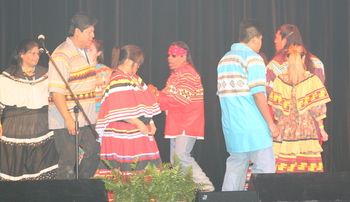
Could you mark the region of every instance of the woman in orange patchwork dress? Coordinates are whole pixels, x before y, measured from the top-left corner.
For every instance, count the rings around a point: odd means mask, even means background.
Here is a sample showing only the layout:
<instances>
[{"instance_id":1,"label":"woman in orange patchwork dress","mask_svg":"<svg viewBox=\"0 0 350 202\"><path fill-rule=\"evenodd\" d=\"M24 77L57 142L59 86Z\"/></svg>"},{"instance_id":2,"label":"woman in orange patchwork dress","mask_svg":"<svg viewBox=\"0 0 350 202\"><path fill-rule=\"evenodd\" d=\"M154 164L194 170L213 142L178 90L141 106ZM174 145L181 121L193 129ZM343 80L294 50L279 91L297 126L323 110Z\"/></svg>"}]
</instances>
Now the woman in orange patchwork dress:
<instances>
[{"instance_id":1,"label":"woman in orange patchwork dress","mask_svg":"<svg viewBox=\"0 0 350 202\"><path fill-rule=\"evenodd\" d=\"M125 174L134 171L143 170L149 164L159 165L161 162L159 151L155 140L153 136L156 130L152 117L160 113L160 109L153 95L148 91L147 86L137 74L137 71L144 59L144 55L142 51L138 46L131 45L127 45L120 48L114 48L114 54L119 56L114 60L118 61L117 65L111 76L110 82L105 91L102 102L96 125L96 129L100 136L101 146L100 156L102 160L107 160L113 168L116 168ZM99 169L101 175L103 175L103 169ZM105 169L106 174L108 174L108 169Z\"/></svg>"},{"instance_id":2,"label":"woman in orange patchwork dress","mask_svg":"<svg viewBox=\"0 0 350 202\"><path fill-rule=\"evenodd\" d=\"M269 94L273 86L273 82L278 75L282 74L287 72L288 68L288 60L287 55L289 46L294 44L298 44L303 46L303 41L302 36L299 29L296 25L292 24L284 24L279 27L275 33L274 43L276 52L274 56L271 61L267 65L267 70L266 75L267 87L266 85L267 94ZM320 59L309 51L306 49L304 63L306 66L307 71L318 76L323 83L325 83L326 76L325 75L324 65ZM322 139L319 127L318 130L318 135L320 143L322 144Z\"/></svg>"},{"instance_id":3,"label":"woman in orange patchwork dress","mask_svg":"<svg viewBox=\"0 0 350 202\"><path fill-rule=\"evenodd\" d=\"M274 150L276 158L276 173L293 172L323 172L323 167L321 153L323 151L318 139L318 126L323 141L328 141L328 134L324 129L323 120L326 116L326 103L331 102L326 89L319 77L307 71L304 63L305 57L305 50L303 46L297 45L291 45L288 49L288 68L287 72L278 76L273 83L273 87L269 96L269 104L272 106L275 118L277 121L280 132L279 136L274 138Z\"/></svg>"}]
</instances>

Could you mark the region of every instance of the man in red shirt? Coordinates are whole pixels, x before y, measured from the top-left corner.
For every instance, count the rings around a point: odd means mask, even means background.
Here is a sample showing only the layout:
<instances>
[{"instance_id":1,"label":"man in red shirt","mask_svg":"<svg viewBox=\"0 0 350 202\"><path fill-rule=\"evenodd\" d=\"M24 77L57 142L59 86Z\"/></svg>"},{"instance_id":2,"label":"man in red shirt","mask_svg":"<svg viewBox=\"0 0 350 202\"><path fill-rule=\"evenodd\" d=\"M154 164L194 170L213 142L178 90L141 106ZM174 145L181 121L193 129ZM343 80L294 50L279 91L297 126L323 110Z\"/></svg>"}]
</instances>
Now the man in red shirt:
<instances>
[{"instance_id":1,"label":"man in red shirt","mask_svg":"<svg viewBox=\"0 0 350 202\"><path fill-rule=\"evenodd\" d=\"M163 90L159 91L154 87L150 85L149 87L157 97L160 104L161 110L166 111L165 138L170 138L170 159L173 164L174 160L174 156L178 158L183 169L192 168L194 182L198 184L199 191L207 192L214 191L214 187L209 179L191 155L191 152L197 139L204 139L204 110L203 89L200 76L195 69L192 60L188 46L183 41L178 41L171 44L168 51L168 61L171 73L167 81L166 86Z\"/></svg>"}]
</instances>

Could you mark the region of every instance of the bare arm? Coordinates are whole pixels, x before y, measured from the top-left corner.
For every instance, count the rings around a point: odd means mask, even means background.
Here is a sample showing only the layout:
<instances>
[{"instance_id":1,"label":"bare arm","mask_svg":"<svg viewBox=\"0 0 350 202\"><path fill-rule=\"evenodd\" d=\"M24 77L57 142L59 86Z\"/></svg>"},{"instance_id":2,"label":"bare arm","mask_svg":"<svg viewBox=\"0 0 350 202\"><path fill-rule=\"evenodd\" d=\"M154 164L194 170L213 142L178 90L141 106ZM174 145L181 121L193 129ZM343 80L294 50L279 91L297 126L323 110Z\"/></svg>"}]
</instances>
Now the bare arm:
<instances>
[{"instance_id":1,"label":"bare arm","mask_svg":"<svg viewBox=\"0 0 350 202\"><path fill-rule=\"evenodd\" d=\"M257 93L253 95L254 97L255 102L257 105L259 110L263 116L267 124L273 137L277 137L278 135L278 130L274 122L269 110L267 102L267 99L264 93Z\"/></svg>"},{"instance_id":2,"label":"bare arm","mask_svg":"<svg viewBox=\"0 0 350 202\"><path fill-rule=\"evenodd\" d=\"M138 129L139 129L142 134L149 135L155 135L156 129L156 127L152 119L151 122L150 120L149 127L145 124L139 119L137 118L132 118L134 119L130 119L124 120L127 122L131 124L136 125Z\"/></svg>"},{"instance_id":3,"label":"bare arm","mask_svg":"<svg viewBox=\"0 0 350 202\"><path fill-rule=\"evenodd\" d=\"M66 102L65 96L63 94L59 93L52 92L52 97L55 104L58 110L63 118L65 122L65 124L69 133L69 134L73 135L77 134L75 132L75 125L74 120L70 113L69 114L68 108Z\"/></svg>"},{"instance_id":4,"label":"bare arm","mask_svg":"<svg viewBox=\"0 0 350 202\"><path fill-rule=\"evenodd\" d=\"M149 124L149 135L155 135L157 129L153 120L151 119L150 123Z\"/></svg>"},{"instance_id":5,"label":"bare arm","mask_svg":"<svg viewBox=\"0 0 350 202\"><path fill-rule=\"evenodd\" d=\"M136 125L138 129L139 129L142 134L147 135L148 135L149 132L147 127L142 121L137 118L134 118L125 120L127 122L131 124Z\"/></svg>"},{"instance_id":6,"label":"bare arm","mask_svg":"<svg viewBox=\"0 0 350 202\"><path fill-rule=\"evenodd\" d=\"M328 133L325 131L323 121L322 119L317 121L319 129L320 129L320 133L322 137L322 141L328 141Z\"/></svg>"}]
</instances>

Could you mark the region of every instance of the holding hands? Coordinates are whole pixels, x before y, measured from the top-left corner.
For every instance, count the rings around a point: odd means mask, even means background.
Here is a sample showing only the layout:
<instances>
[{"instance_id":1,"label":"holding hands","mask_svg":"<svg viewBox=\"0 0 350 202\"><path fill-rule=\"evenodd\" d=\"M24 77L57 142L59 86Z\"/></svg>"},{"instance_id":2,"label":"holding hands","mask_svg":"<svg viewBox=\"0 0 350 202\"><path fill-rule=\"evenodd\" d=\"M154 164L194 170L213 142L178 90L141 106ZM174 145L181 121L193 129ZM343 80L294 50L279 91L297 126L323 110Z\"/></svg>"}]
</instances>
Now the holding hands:
<instances>
[{"instance_id":1,"label":"holding hands","mask_svg":"<svg viewBox=\"0 0 350 202\"><path fill-rule=\"evenodd\" d=\"M137 128L139 129L142 134L147 135L149 134L149 131L147 125L146 126L143 122L139 121L136 123Z\"/></svg>"},{"instance_id":2,"label":"holding hands","mask_svg":"<svg viewBox=\"0 0 350 202\"><path fill-rule=\"evenodd\" d=\"M141 133L145 135L151 135L151 136L155 135L156 129L156 127L154 123L152 122L150 122L148 126L148 123L147 125L140 121L141 122L137 122L136 126L137 126Z\"/></svg>"},{"instance_id":3,"label":"holding hands","mask_svg":"<svg viewBox=\"0 0 350 202\"><path fill-rule=\"evenodd\" d=\"M154 84L149 84L148 86L148 90L154 95L157 100L159 95L159 90L157 89L158 88L153 85Z\"/></svg>"},{"instance_id":4,"label":"holding hands","mask_svg":"<svg viewBox=\"0 0 350 202\"><path fill-rule=\"evenodd\" d=\"M156 127L153 121L151 121L148 126L148 131L149 133L148 134L153 136L154 134L155 136L156 131Z\"/></svg>"},{"instance_id":5,"label":"holding hands","mask_svg":"<svg viewBox=\"0 0 350 202\"><path fill-rule=\"evenodd\" d=\"M151 120L149 124L147 124L143 123L140 119L136 118L134 118L130 119L124 120L134 125L139 129L142 134L147 135L152 135L152 136L154 135L156 131L156 127L153 121Z\"/></svg>"}]
</instances>

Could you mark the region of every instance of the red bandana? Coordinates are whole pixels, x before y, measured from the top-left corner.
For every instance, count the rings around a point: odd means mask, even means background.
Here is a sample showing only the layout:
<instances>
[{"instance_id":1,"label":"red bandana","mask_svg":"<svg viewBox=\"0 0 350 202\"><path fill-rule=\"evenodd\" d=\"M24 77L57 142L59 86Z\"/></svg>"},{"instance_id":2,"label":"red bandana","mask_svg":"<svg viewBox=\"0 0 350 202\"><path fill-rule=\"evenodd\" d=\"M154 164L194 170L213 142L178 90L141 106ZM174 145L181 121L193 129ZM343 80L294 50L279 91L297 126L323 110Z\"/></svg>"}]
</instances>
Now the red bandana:
<instances>
[{"instance_id":1,"label":"red bandana","mask_svg":"<svg viewBox=\"0 0 350 202\"><path fill-rule=\"evenodd\" d=\"M172 55L181 56L187 55L187 50L175 45L171 45L168 50L168 55Z\"/></svg>"}]
</instances>

